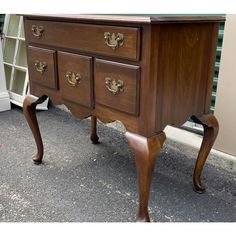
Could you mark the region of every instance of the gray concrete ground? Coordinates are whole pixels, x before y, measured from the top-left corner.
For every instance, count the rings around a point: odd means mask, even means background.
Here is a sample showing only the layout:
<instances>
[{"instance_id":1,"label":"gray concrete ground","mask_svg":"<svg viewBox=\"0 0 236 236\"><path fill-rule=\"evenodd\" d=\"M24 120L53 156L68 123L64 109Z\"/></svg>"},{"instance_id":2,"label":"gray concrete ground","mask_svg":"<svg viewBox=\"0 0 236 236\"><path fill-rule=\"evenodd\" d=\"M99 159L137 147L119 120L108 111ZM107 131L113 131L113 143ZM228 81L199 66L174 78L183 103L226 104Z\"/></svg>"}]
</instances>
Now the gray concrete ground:
<instances>
[{"instance_id":1,"label":"gray concrete ground","mask_svg":"<svg viewBox=\"0 0 236 236\"><path fill-rule=\"evenodd\" d=\"M44 164L37 166L31 160L31 156L35 151L35 145L30 131L22 113L22 109L14 107L11 111L0 113L0 222L121 222L134 221L138 205L137 182L133 155L122 133L110 127L99 125L98 130L101 143L97 145L92 145L89 140L90 124L89 120L78 120L66 112L53 107L48 111L38 112L38 117L45 146ZM236 221L236 176L234 172L214 165L214 159L220 158L212 155L206 165L203 174L203 179L208 191L204 194L198 194L193 191L192 184L192 176L194 165L198 150L172 141L168 140L157 158L149 202L151 220L159 222L229 222Z\"/></svg>"}]
</instances>

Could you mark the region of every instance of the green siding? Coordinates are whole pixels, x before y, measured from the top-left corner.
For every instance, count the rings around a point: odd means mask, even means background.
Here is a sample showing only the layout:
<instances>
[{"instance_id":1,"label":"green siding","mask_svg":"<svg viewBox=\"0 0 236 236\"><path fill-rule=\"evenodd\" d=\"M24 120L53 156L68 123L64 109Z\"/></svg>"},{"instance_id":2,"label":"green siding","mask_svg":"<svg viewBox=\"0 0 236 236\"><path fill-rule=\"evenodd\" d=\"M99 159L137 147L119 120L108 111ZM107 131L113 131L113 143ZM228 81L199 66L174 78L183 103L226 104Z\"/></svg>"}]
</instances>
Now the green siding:
<instances>
[{"instance_id":1,"label":"green siding","mask_svg":"<svg viewBox=\"0 0 236 236\"><path fill-rule=\"evenodd\" d=\"M4 14L0 14L0 32L2 32L3 28L5 15Z\"/></svg>"},{"instance_id":2,"label":"green siding","mask_svg":"<svg viewBox=\"0 0 236 236\"><path fill-rule=\"evenodd\" d=\"M220 62L222 47L223 38L224 30L224 23L221 23L219 28L218 39L218 43L217 47L216 56L215 68L213 82L212 94L211 105L211 112L214 112L215 106L216 95L218 79L219 72Z\"/></svg>"}]
</instances>

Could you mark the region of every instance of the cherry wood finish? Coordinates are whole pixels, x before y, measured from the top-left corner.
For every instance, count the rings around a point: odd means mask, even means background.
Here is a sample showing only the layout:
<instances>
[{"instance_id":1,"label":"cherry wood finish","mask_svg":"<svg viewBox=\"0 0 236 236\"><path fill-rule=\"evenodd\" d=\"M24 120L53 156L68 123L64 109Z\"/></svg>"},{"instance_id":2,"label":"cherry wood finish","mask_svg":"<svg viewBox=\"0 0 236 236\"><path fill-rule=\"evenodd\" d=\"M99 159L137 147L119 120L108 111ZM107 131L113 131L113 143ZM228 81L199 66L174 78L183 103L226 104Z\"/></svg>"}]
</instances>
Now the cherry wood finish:
<instances>
[{"instance_id":1,"label":"cherry wood finish","mask_svg":"<svg viewBox=\"0 0 236 236\"><path fill-rule=\"evenodd\" d=\"M136 115L137 117L139 110L139 85L140 71L140 67L136 66L118 63L96 59L94 69L95 97L96 103L131 114ZM124 85L123 91L122 91L115 95L111 92L104 86L106 77L112 80L118 81L119 79L123 81Z\"/></svg>"},{"instance_id":2,"label":"cherry wood finish","mask_svg":"<svg viewBox=\"0 0 236 236\"><path fill-rule=\"evenodd\" d=\"M225 21L225 17L218 15L212 15L208 16L204 14L205 15L199 15L197 16L173 14L167 15L160 14L146 15L145 14L129 15L95 15L83 14L79 15L63 14L58 15L46 14L28 14L24 16L30 17L30 19L39 20L49 20L53 17L54 21L80 22L91 23L112 24L126 25L129 24L155 24L178 23L183 23L206 22L214 22Z\"/></svg>"},{"instance_id":3,"label":"cherry wood finish","mask_svg":"<svg viewBox=\"0 0 236 236\"><path fill-rule=\"evenodd\" d=\"M161 132L154 137L148 138L135 134L126 131L125 135L128 141L129 145L134 152L135 153L136 167L138 177L139 187L139 210L137 218L137 221L145 222L149 222L150 220L148 212L148 199L150 190L151 182L152 175L155 163L157 153L161 148L166 138L165 133Z\"/></svg>"},{"instance_id":4,"label":"cherry wood finish","mask_svg":"<svg viewBox=\"0 0 236 236\"><path fill-rule=\"evenodd\" d=\"M44 152L43 144L40 132L36 115L36 106L39 104L43 103L47 98L48 97L44 95L37 100L36 101L31 98L33 97L28 96L24 99L23 106L23 111L29 126L30 127L34 137L36 144L37 148L37 152L32 158L35 164L41 164Z\"/></svg>"},{"instance_id":5,"label":"cherry wood finish","mask_svg":"<svg viewBox=\"0 0 236 236\"><path fill-rule=\"evenodd\" d=\"M83 105L87 107L93 107L93 92L92 69L92 57L83 56L76 54L66 53L58 51L58 72L60 91L61 95L63 99ZM81 81L77 85L73 86L68 82L67 76L66 76L68 72L72 73L76 73L81 77Z\"/></svg>"},{"instance_id":6,"label":"cherry wood finish","mask_svg":"<svg viewBox=\"0 0 236 236\"><path fill-rule=\"evenodd\" d=\"M201 193L205 192L205 187L202 185L200 177L201 177L202 170L203 168L208 155L214 143L218 133L219 127L218 121L217 121L216 117L212 114L208 114L200 117L193 116L191 117L193 121L204 126L204 134L203 139L198 156L195 167L193 179L196 192Z\"/></svg>"},{"instance_id":7,"label":"cherry wood finish","mask_svg":"<svg viewBox=\"0 0 236 236\"><path fill-rule=\"evenodd\" d=\"M218 31L216 30L217 26L213 24L206 24L200 23L198 24L188 24L186 25L180 24L161 26L159 51L158 72L158 78L164 78L160 81L159 88L160 91L157 96L156 109L156 131L161 130L168 124L179 126L185 122L191 114L198 115L205 113L206 109L208 113L211 106L207 105L211 98L211 93L213 77L212 64L214 68L214 63L211 62L213 56L215 59L215 51ZM185 109L179 109L180 107Z\"/></svg>"},{"instance_id":8,"label":"cherry wood finish","mask_svg":"<svg viewBox=\"0 0 236 236\"><path fill-rule=\"evenodd\" d=\"M28 49L28 59L29 77L36 83L50 88L57 89L58 84L57 79L56 71L55 67L56 63L55 64L56 56L56 52L55 50L51 50L33 47L30 46ZM35 62L44 63L46 67L44 72L41 73L36 69Z\"/></svg>"},{"instance_id":9,"label":"cherry wood finish","mask_svg":"<svg viewBox=\"0 0 236 236\"><path fill-rule=\"evenodd\" d=\"M46 83L41 83L33 71L34 67L29 65L31 94L41 97L37 102L32 102L29 97L25 99L24 113L31 128L38 148L37 160L42 162L43 152L43 146L35 114L35 105L42 101L47 96L56 104L65 104L70 110L72 114L81 119L91 117L91 132L90 137L93 144L98 142L96 127L97 118L106 123L118 120L123 123L127 131L125 135L131 148L134 152L138 177L140 202L138 216L139 221L149 221L148 206L148 199L156 156L165 141L164 127L170 124L179 127L190 117L204 126L204 137L196 163L194 174L194 184L196 191L203 192L204 188L201 183L200 178L204 165L218 132L218 124L216 118L210 114L210 97L212 85L217 35L219 22L225 19L217 16L197 17L186 17L120 16L74 16L26 15L24 19L25 25L28 61L32 64L37 58L31 58L33 46L34 47L33 56L36 50L39 57L45 49L53 53L53 60L55 72L48 80L54 80L57 87L50 86ZM114 49L107 46L104 40L104 34L107 30L111 33L120 33L124 35L124 44ZM67 70L85 75L77 85L70 87L65 77ZM44 35L39 38L32 34L32 24L44 25ZM108 90L106 80L107 76L115 81ZM117 93L117 80L122 80L122 85Z\"/></svg>"},{"instance_id":10,"label":"cherry wood finish","mask_svg":"<svg viewBox=\"0 0 236 236\"><path fill-rule=\"evenodd\" d=\"M91 131L90 138L93 144L97 144L99 139L98 135L97 134L97 117L93 116L91 116Z\"/></svg>"},{"instance_id":11,"label":"cherry wood finish","mask_svg":"<svg viewBox=\"0 0 236 236\"><path fill-rule=\"evenodd\" d=\"M99 54L118 57L136 60L140 59L139 58L139 33L139 28L120 27L82 24L67 23L46 21L36 21L26 20L25 24L26 28L26 38L31 42L43 44L52 46L51 45L63 48L68 48L95 53L99 53ZM118 52L113 50L107 46L104 42L104 32L116 33L114 34L121 33L125 35L125 37L123 45ZM45 29L44 30L42 37L38 38L33 36L31 29L32 25L41 26Z\"/></svg>"}]
</instances>

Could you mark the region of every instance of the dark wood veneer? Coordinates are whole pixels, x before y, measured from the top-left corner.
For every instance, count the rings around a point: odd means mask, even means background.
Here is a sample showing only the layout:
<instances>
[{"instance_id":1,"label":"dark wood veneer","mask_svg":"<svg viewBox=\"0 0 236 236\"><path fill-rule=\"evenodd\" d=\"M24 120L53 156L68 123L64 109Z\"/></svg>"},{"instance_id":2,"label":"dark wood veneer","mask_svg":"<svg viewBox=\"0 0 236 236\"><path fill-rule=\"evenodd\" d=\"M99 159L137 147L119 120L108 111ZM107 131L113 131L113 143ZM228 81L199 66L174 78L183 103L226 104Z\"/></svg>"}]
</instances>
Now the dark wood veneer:
<instances>
[{"instance_id":1,"label":"dark wood veneer","mask_svg":"<svg viewBox=\"0 0 236 236\"><path fill-rule=\"evenodd\" d=\"M210 63L212 55L212 53L214 58L215 53L214 53L217 40L217 32L215 24L211 23L207 24L201 23L196 24L172 24L162 25L160 31L160 43L158 56L159 58L158 65L156 65L159 69L157 76L157 80L162 80L161 85L161 94L157 98L157 111L161 113L156 114L156 131L162 130L167 124L172 124L178 126L182 125L188 118L192 114L199 115L205 113L205 104L209 102L212 87L208 86L212 84L213 72L210 66L215 63ZM163 109L158 110L158 106ZM214 50L211 49L213 45ZM209 112L209 105L207 111Z\"/></svg>"},{"instance_id":2,"label":"dark wood veneer","mask_svg":"<svg viewBox=\"0 0 236 236\"><path fill-rule=\"evenodd\" d=\"M114 56L120 58L125 58L135 60L139 60L139 54L140 36L139 28L121 27L98 25L79 24L59 22L26 20L25 23L25 28L26 36L27 40L31 42L45 44L45 45L61 47L80 50L94 53L98 53L102 55ZM118 50L113 50L107 46L104 42L104 32L116 33L114 34L120 33L124 34L124 41L123 46L117 49ZM41 26L44 28L43 36L39 38L34 36L31 29L32 25Z\"/></svg>"},{"instance_id":3,"label":"dark wood veneer","mask_svg":"<svg viewBox=\"0 0 236 236\"><path fill-rule=\"evenodd\" d=\"M154 24L177 23L183 23L206 22L218 22L226 20L224 16L216 15L200 15L196 16L192 15L182 15L176 14L178 15L172 14L168 15L158 14L147 15L143 14L131 15L124 14L112 15L106 14L108 15L92 15L86 14L76 15L62 14L58 15L42 14L34 15L36 14L28 14L24 16L29 19L42 20L49 20L54 19L54 21L71 22L83 22L87 23L92 24L100 22L102 24L114 24L123 25L123 24L127 25L134 24L134 25L141 24L143 25L148 24Z\"/></svg>"},{"instance_id":4,"label":"dark wood veneer","mask_svg":"<svg viewBox=\"0 0 236 236\"><path fill-rule=\"evenodd\" d=\"M66 53L58 51L58 72L60 91L61 96L63 99L83 105L87 107L93 107L93 89L92 66L92 57L83 56L76 54ZM77 73L81 76L81 81L74 87L70 84L68 82L66 75L68 72Z\"/></svg>"},{"instance_id":5,"label":"dark wood veneer","mask_svg":"<svg viewBox=\"0 0 236 236\"><path fill-rule=\"evenodd\" d=\"M55 68L56 62L56 51L52 50L45 49L33 47L30 46L28 49L28 61L29 75L32 81L33 82L53 89L57 89L58 86L57 75ZM45 71L42 73L38 72L35 65L36 61L40 62L45 63L46 67Z\"/></svg>"},{"instance_id":6,"label":"dark wood veneer","mask_svg":"<svg viewBox=\"0 0 236 236\"><path fill-rule=\"evenodd\" d=\"M75 116L82 118L91 117L91 131L90 138L93 143L99 142L96 127L97 118L106 123L118 120L123 123L127 131L125 135L131 148L134 152L138 177L140 202L138 216L139 221L149 221L148 206L148 198L156 155L165 141L165 135L163 131L166 125L171 124L179 127L190 117L204 126L204 136L202 144L197 160L193 177L195 190L202 193L205 189L201 182L200 178L206 159L217 136L218 130L218 123L214 115L210 114L210 103L218 28L219 22L225 18L216 16L193 17L187 16L183 17L145 16L98 16L78 15L74 16L62 15L55 16L49 15L27 15L24 17L30 80L31 94L41 97L35 102L28 96L24 102L24 113L36 141L38 152L34 159L35 163L41 163L43 156L43 145L35 113L35 106L42 102L48 97L56 104L65 104ZM114 50L107 46L103 39L105 31L124 34L124 44ZM67 71L79 72L86 77L75 87L69 85L64 75ZM38 59L45 60L49 65L48 70L43 79L35 72L33 62ZM33 23L45 26L45 32L40 39L34 36L31 30ZM122 80L124 87L115 94L120 83L114 83L108 92L105 81L106 77Z\"/></svg>"},{"instance_id":7,"label":"dark wood veneer","mask_svg":"<svg viewBox=\"0 0 236 236\"><path fill-rule=\"evenodd\" d=\"M140 67L136 66L118 63L102 60L96 59L94 66L94 76L95 90L94 88L95 96L95 102L114 109L137 116L139 111L139 94L140 72ZM123 91L115 95L110 92L104 85L105 79L109 77L113 80L122 80L124 83L124 87Z\"/></svg>"}]
</instances>

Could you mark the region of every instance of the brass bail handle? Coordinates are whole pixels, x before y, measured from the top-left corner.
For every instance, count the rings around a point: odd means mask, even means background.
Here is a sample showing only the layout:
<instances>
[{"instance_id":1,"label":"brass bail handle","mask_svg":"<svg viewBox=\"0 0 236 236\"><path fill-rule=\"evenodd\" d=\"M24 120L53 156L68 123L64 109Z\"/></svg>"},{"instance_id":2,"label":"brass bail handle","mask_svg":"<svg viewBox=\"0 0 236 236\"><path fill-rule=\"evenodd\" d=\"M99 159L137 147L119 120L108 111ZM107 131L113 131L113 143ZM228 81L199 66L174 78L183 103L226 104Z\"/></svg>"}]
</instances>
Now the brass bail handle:
<instances>
[{"instance_id":1,"label":"brass bail handle","mask_svg":"<svg viewBox=\"0 0 236 236\"><path fill-rule=\"evenodd\" d=\"M74 87L80 83L82 78L81 74L74 72L68 71L66 74L67 81L70 85Z\"/></svg>"},{"instance_id":2,"label":"brass bail handle","mask_svg":"<svg viewBox=\"0 0 236 236\"><path fill-rule=\"evenodd\" d=\"M34 66L35 65L37 71L42 74L44 73L47 67L47 64L45 62L37 61L39 60L35 61L35 62Z\"/></svg>"},{"instance_id":3,"label":"brass bail handle","mask_svg":"<svg viewBox=\"0 0 236 236\"><path fill-rule=\"evenodd\" d=\"M31 31L32 29L32 34L39 39L43 36L44 31L44 27L43 26L33 25L32 26Z\"/></svg>"},{"instance_id":4,"label":"brass bail handle","mask_svg":"<svg viewBox=\"0 0 236 236\"><path fill-rule=\"evenodd\" d=\"M124 37L124 35L120 33L115 34L115 33L105 32L104 34L104 38L106 45L112 49L113 50L117 49L118 47L123 45Z\"/></svg>"},{"instance_id":5,"label":"brass bail handle","mask_svg":"<svg viewBox=\"0 0 236 236\"><path fill-rule=\"evenodd\" d=\"M105 83L106 87L109 91L115 95L119 93L124 91L124 82L121 80L117 80L109 78L111 77L106 77L105 79Z\"/></svg>"}]
</instances>

